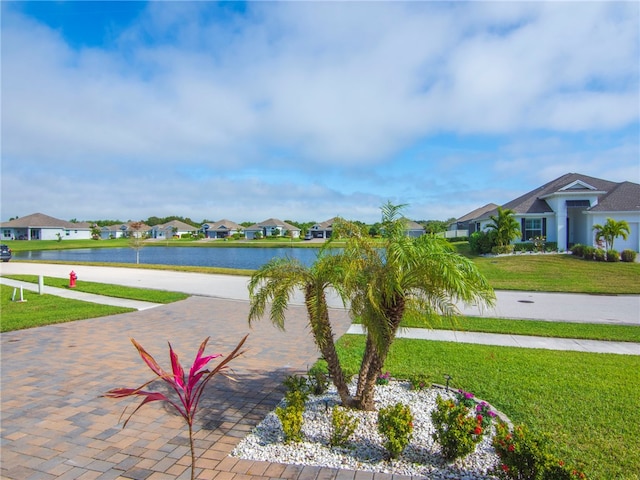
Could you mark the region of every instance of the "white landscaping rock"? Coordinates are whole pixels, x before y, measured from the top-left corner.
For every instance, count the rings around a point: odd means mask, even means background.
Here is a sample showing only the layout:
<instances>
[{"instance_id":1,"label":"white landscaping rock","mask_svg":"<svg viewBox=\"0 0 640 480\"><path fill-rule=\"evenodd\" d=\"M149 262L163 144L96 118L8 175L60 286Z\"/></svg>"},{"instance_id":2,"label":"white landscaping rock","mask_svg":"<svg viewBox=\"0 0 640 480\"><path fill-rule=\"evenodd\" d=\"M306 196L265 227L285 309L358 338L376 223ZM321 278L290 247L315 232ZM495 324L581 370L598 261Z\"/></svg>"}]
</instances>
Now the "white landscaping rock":
<instances>
[{"instance_id":1,"label":"white landscaping rock","mask_svg":"<svg viewBox=\"0 0 640 480\"><path fill-rule=\"evenodd\" d=\"M496 430L491 427L473 453L463 459L448 463L442 459L438 446L432 438L433 429L430 413L435 408L437 395L453 399L453 392L438 388L411 390L409 383L392 381L387 385L375 387L375 400L377 409L398 403L409 405L414 418L414 428L411 441L398 460L386 461L386 452L383 446L384 439L377 433L377 412L349 411L351 415L360 418L359 424L346 449L330 448L329 441L331 430L331 411L334 405L341 404L333 386L323 396L310 396L304 413L303 434L305 441L299 443L283 444L284 437L278 417L272 412L246 437L235 448L231 455L246 459L282 463L415 476L428 476L434 479L459 479L478 480L495 479L488 472L498 465L499 459L490 443Z\"/></svg>"}]
</instances>

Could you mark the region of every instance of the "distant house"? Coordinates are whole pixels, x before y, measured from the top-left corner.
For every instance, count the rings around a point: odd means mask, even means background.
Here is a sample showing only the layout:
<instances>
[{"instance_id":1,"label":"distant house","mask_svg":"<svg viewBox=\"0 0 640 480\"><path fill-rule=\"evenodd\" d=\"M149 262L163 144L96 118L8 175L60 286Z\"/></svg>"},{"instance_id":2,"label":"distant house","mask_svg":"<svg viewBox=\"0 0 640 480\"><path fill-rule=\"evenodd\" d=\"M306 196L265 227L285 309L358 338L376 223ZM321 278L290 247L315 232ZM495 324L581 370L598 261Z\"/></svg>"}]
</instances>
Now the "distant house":
<instances>
[{"instance_id":1,"label":"distant house","mask_svg":"<svg viewBox=\"0 0 640 480\"><path fill-rule=\"evenodd\" d=\"M300 229L294 226L275 218L271 218L245 228L245 238L250 239L256 238L256 234L259 233L264 237L279 236L285 236L290 232L292 238L298 238L300 235Z\"/></svg>"},{"instance_id":2,"label":"distant house","mask_svg":"<svg viewBox=\"0 0 640 480\"><path fill-rule=\"evenodd\" d=\"M209 222L205 223L201 226L201 230L205 236L205 238L220 239L229 237L237 233L241 233L243 229L241 225L226 219L222 219L216 222Z\"/></svg>"},{"instance_id":3,"label":"distant house","mask_svg":"<svg viewBox=\"0 0 640 480\"><path fill-rule=\"evenodd\" d=\"M557 242L558 249L563 251L575 244L596 245L593 225L606 223L608 218L627 221L630 227L630 234L626 240L620 238L616 239L616 250L630 249L640 252L640 184L625 181L619 183L575 173L568 173L540 187L504 204L501 208L513 210L521 228L521 236L520 241L525 242L536 236L544 236L550 242ZM476 230L484 230L490 222L490 217L498 212L492 210L474 219Z\"/></svg>"},{"instance_id":4,"label":"distant house","mask_svg":"<svg viewBox=\"0 0 640 480\"><path fill-rule=\"evenodd\" d=\"M425 227L420 224L416 222L411 220L405 219L405 231L408 237L419 237L425 234Z\"/></svg>"},{"instance_id":5,"label":"distant house","mask_svg":"<svg viewBox=\"0 0 640 480\"><path fill-rule=\"evenodd\" d=\"M2 231L2 239L7 240L59 240L82 239L91 239L91 223L79 222L76 223L58 219L41 213L35 213L24 217L1 223L0 228Z\"/></svg>"},{"instance_id":6,"label":"distant house","mask_svg":"<svg viewBox=\"0 0 640 480\"><path fill-rule=\"evenodd\" d=\"M338 217L334 217L321 223L317 223L310 227L309 232L313 238L321 238L326 239L330 238L333 232L333 224L340 219Z\"/></svg>"},{"instance_id":7,"label":"distant house","mask_svg":"<svg viewBox=\"0 0 640 480\"><path fill-rule=\"evenodd\" d=\"M454 222L450 223L446 232L445 233L445 237L449 238L456 237L465 237L475 232L476 225L473 219L480 218L485 214L497 210L498 205L494 203L490 203L482 207L476 209L459 218Z\"/></svg>"},{"instance_id":8,"label":"distant house","mask_svg":"<svg viewBox=\"0 0 640 480\"><path fill-rule=\"evenodd\" d=\"M169 222L151 227L150 237L157 239L170 239L176 236L180 237L184 234L188 234L197 231L197 228L178 220L173 220Z\"/></svg>"},{"instance_id":9,"label":"distant house","mask_svg":"<svg viewBox=\"0 0 640 480\"><path fill-rule=\"evenodd\" d=\"M121 224L117 224L101 227L101 239L111 239L128 237L135 231L131 225L139 222L128 222ZM136 234L151 236L151 227L143 223L139 227L136 231L135 229Z\"/></svg>"}]
</instances>

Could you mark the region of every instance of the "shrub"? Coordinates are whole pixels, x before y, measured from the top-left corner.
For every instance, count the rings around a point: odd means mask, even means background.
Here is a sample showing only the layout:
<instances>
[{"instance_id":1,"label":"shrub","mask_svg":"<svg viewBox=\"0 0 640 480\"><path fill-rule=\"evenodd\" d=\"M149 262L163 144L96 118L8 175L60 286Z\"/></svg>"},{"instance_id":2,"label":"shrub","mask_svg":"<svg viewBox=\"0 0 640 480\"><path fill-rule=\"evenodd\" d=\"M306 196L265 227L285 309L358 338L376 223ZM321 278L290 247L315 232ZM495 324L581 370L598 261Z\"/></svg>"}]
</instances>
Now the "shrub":
<instances>
[{"instance_id":1,"label":"shrub","mask_svg":"<svg viewBox=\"0 0 640 480\"><path fill-rule=\"evenodd\" d=\"M329 445L341 447L345 445L358 426L360 420L351 416L345 408L335 405L332 411L332 431Z\"/></svg>"},{"instance_id":2,"label":"shrub","mask_svg":"<svg viewBox=\"0 0 640 480\"><path fill-rule=\"evenodd\" d=\"M531 239L532 243L533 242L535 252L536 251L541 252L545 251L546 245L546 237L542 236L537 236Z\"/></svg>"},{"instance_id":3,"label":"shrub","mask_svg":"<svg viewBox=\"0 0 640 480\"><path fill-rule=\"evenodd\" d=\"M412 434L413 426L413 418L409 406L398 403L396 405L380 409L378 413L378 432L387 439L384 445L391 458L398 458L409 442Z\"/></svg>"},{"instance_id":4,"label":"shrub","mask_svg":"<svg viewBox=\"0 0 640 480\"><path fill-rule=\"evenodd\" d=\"M475 450L476 444L480 442L484 431L482 424L483 416L473 416L469 407L461 403L457 403L452 400L443 400L439 395L436 400L436 409L432 411L431 416L435 430L431 437L441 446L442 454L449 461L466 456Z\"/></svg>"},{"instance_id":5,"label":"shrub","mask_svg":"<svg viewBox=\"0 0 640 480\"><path fill-rule=\"evenodd\" d=\"M497 246L492 247L491 252L494 254L510 254L514 252L514 248L515 248L513 244L509 244L507 245Z\"/></svg>"},{"instance_id":6,"label":"shrub","mask_svg":"<svg viewBox=\"0 0 640 480\"><path fill-rule=\"evenodd\" d=\"M307 387L309 391L315 395L321 395L326 392L329 384L329 380L328 376L326 372L323 368L318 366L313 366L308 372Z\"/></svg>"},{"instance_id":7,"label":"shrub","mask_svg":"<svg viewBox=\"0 0 640 480\"><path fill-rule=\"evenodd\" d=\"M634 262L636 258L636 252L632 250L628 249L626 249L621 252L621 260L624 262Z\"/></svg>"},{"instance_id":8,"label":"shrub","mask_svg":"<svg viewBox=\"0 0 640 480\"><path fill-rule=\"evenodd\" d=\"M546 242L545 249L546 252L553 252L558 251L558 247L557 242Z\"/></svg>"},{"instance_id":9,"label":"shrub","mask_svg":"<svg viewBox=\"0 0 640 480\"><path fill-rule=\"evenodd\" d=\"M606 253L603 249L597 248L599 249L595 249L594 254L594 258L595 260L600 262L605 261L606 257Z\"/></svg>"},{"instance_id":10,"label":"shrub","mask_svg":"<svg viewBox=\"0 0 640 480\"><path fill-rule=\"evenodd\" d=\"M524 425L515 426L512 432L505 423L501 423L496 426L496 434L493 440L493 446L500 459L501 465L493 472L499 479L518 480L567 480L586 479L584 473L566 466L563 461L556 458L549 452L548 445L549 436L532 434Z\"/></svg>"},{"instance_id":11,"label":"shrub","mask_svg":"<svg viewBox=\"0 0 640 480\"><path fill-rule=\"evenodd\" d=\"M606 261L609 262L619 262L620 260L620 255L618 251L614 250L608 250L606 253Z\"/></svg>"},{"instance_id":12,"label":"shrub","mask_svg":"<svg viewBox=\"0 0 640 480\"><path fill-rule=\"evenodd\" d=\"M411 384L411 388L414 390L422 390L430 387L431 384L427 375L419 374L414 374L409 380Z\"/></svg>"},{"instance_id":13,"label":"shrub","mask_svg":"<svg viewBox=\"0 0 640 480\"><path fill-rule=\"evenodd\" d=\"M546 438L534 436L524 425L516 426L512 433L506 424L501 423L496 426L496 434L493 440L493 446L500 459L501 464L496 473L501 478L506 479L529 480L541 480L545 465L549 460L546 453Z\"/></svg>"},{"instance_id":14,"label":"shrub","mask_svg":"<svg viewBox=\"0 0 640 480\"><path fill-rule=\"evenodd\" d=\"M595 256L596 248L592 246L585 246L583 249L583 258L586 260L594 260Z\"/></svg>"},{"instance_id":15,"label":"shrub","mask_svg":"<svg viewBox=\"0 0 640 480\"><path fill-rule=\"evenodd\" d=\"M297 398L294 394L299 394L301 401L303 405L308 399L310 391L308 382L306 377L295 375L288 375L283 382L283 385L288 389L285 395L285 399L289 400L289 398L295 399Z\"/></svg>"},{"instance_id":16,"label":"shrub","mask_svg":"<svg viewBox=\"0 0 640 480\"><path fill-rule=\"evenodd\" d=\"M298 404L290 404L285 407L277 407L275 412L281 423L284 435L284 439L285 443L300 442L302 439L302 430L304 405L301 409Z\"/></svg>"},{"instance_id":17,"label":"shrub","mask_svg":"<svg viewBox=\"0 0 640 480\"><path fill-rule=\"evenodd\" d=\"M483 230L478 232L474 232L469 238L469 243L471 252L475 254L486 254L491 252L491 250L495 244L495 235L494 231L484 232Z\"/></svg>"},{"instance_id":18,"label":"shrub","mask_svg":"<svg viewBox=\"0 0 640 480\"><path fill-rule=\"evenodd\" d=\"M385 373L378 376L376 380L376 384L379 385L386 385L388 384L391 377L391 375L389 372L385 372Z\"/></svg>"},{"instance_id":19,"label":"shrub","mask_svg":"<svg viewBox=\"0 0 640 480\"><path fill-rule=\"evenodd\" d=\"M474 396L472 393L459 389L456 393L455 391L456 402L469 408L471 408L475 405Z\"/></svg>"},{"instance_id":20,"label":"shrub","mask_svg":"<svg viewBox=\"0 0 640 480\"><path fill-rule=\"evenodd\" d=\"M517 252L532 252L534 249L534 244L531 242L522 242L514 244L514 251Z\"/></svg>"},{"instance_id":21,"label":"shrub","mask_svg":"<svg viewBox=\"0 0 640 480\"><path fill-rule=\"evenodd\" d=\"M581 244L576 244L572 246L570 250L573 255L577 257L584 257L584 252L585 246Z\"/></svg>"}]
</instances>

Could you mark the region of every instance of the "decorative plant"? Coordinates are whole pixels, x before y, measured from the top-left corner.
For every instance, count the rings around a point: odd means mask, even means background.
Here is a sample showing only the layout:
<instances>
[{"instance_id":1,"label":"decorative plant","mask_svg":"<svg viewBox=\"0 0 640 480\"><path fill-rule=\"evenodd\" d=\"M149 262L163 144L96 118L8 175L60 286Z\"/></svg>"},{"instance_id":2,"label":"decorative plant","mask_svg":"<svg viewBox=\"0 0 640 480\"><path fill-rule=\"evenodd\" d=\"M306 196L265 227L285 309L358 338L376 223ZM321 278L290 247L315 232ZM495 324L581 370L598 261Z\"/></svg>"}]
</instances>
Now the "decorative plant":
<instances>
[{"instance_id":1,"label":"decorative plant","mask_svg":"<svg viewBox=\"0 0 640 480\"><path fill-rule=\"evenodd\" d=\"M355 431L359 424L359 419L350 415L347 409L337 405L332 408L332 431L329 445L341 447L345 445L349 438Z\"/></svg>"},{"instance_id":2,"label":"decorative plant","mask_svg":"<svg viewBox=\"0 0 640 480\"><path fill-rule=\"evenodd\" d=\"M388 385L391 377L391 375L389 372L385 372L385 373L378 376L376 380L376 384L379 385Z\"/></svg>"},{"instance_id":3,"label":"decorative plant","mask_svg":"<svg viewBox=\"0 0 640 480\"><path fill-rule=\"evenodd\" d=\"M284 396L287 404L285 407L277 407L275 412L281 423L284 435L285 443L296 442L300 442L302 438L303 412L304 413L306 397L307 394L300 389L292 389Z\"/></svg>"},{"instance_id":4,"label":"decorative plant","mask_svg":"<svg viewBox=\"0 0 640 480\"><path fill-rule=\"evenodd\" d=\"M476 414L476 418L481 422L483 429L485 429L491 425L492 421L496 416L496 413L490 409L490 406L485 402L483 401L476 405L475 410Z\"/></svg>"},{"instance_id":5,"label":"decorative plant","mask_svg":"<svg viewBox=\"0 0 640 480\"><path fill-rule=\"evenodd\" d=\"M387 439L384 445L389 454L392 459L398 458L410 441L413 429L413 416L408 405L397 403L396 405L380 409L378 413L378 432Z\"/></svg>"},{"instance_id":6,"label":"decorative plant","mask_svg":"<svg viewBox=\"0 0 640 480\"><path fill-rule=\"evenodd\" d=\"M307 378L309 389L314 395L321 395L327 391L329 384L329 379L325 369L320 367L315 366L307 371L308 379Z\"/></svg>"},{"instance_id":7,"label":"decorative plant","mask_svg":"<svg viewBox=\"0 0 640 480\"><path fill-rule=\"evenodd\" d=\"M455 393L457 403L465 406L469 408L474 407L475 403L473 394L460 389Z\"/></svg>"},{"instance_id":8,"label":"decorative plant","mask_svg":"<svg viewBox=\"0 0 640 480\"><path fill-rule=\"evenodd\" d=\"M191 479L194 480L195 458L193 435L193 423L196 412L205 387L210 380L218 373L228 376L224 371L227 367L228 363L244 353L241 349L248 336L247 334L238 344L235 349L211 370L205 368L210 361L223 355L221 354L204 356L204 352L210 336L202 342L187 377L178 357L169 342L169 349L171 364L171 372L165 371L147 351L132 338L131 341L148 367L162 380L169 385L178 397L178 402L160 392L145 391L144 389L157 379L154 378L137 388L117 388L109 391L103 396L117 399L132 396L139 396L144 398L128 417L124 423L123 429L132 417L143 405L156 401L163 401L172 406L182 417L188 425L191 456Z\"/></svg>"},{"instance_id":9,"label":"decorative plant","mask_svg":"<svg viewBox=\"0 0 640 480\"><path fill-rule=\"evenodd\" d=\"M423 390L430 387L431 383L429 382L429 378L427 375L419 374L414 374L409 380L411 384L411 388L414 390Z\"/></svg>"},{"instance_id":10,"label":"decorative plant","mask_svg":"<svg viewBox=\"0 0 640 480\"><path fill-rule=\"evenodd\" d=\"M462 402L455 402L451 400L444 400L439 395L436 399L436 408L432 411L431 416L436 432L432 434L434 440L440 445L444 458L448 460L464 457L473 452L477 443L481 441L484 430L483 423L484 417L480 414L473 416L471 409Z\"/></svg>"}]
</instances>

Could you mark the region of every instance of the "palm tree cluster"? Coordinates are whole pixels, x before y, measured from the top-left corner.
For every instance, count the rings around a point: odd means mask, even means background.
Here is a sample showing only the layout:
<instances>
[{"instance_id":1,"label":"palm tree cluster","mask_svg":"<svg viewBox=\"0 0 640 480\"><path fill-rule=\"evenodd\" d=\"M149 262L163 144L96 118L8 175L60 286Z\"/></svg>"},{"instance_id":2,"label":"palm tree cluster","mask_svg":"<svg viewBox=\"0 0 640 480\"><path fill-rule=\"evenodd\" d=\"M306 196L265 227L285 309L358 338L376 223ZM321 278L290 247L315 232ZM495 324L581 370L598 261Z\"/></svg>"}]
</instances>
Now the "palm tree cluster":
<instances>
[{"instance_id":1,"label":"palm tree cluster","mask_svg":"<svg viewBox=\"0 0 640 480\"><path fill-rule=\"evenodd\" d=\"M458 313L457 302L491 307L495 299L493 291L472 261L456 253L444 239L429 235L413 238L405 234L405 218L400 214L405 205L394 205L388 202L382 208L382 242L372 239L355 224L341 220L335 223L332 238L320 252L314 264L308 267L291 258L275 258L255 272L249 283L251 302L249 323L268 314L275 326L284 329L286 308L293 294L298 290L303 291L310 326L316 344L327 364L329 373L344 406L367 410L374 410L374 388L402 321L406 318L419 319L427 323L435 315L452 316ZM366 329L366 344L358 376L355 394L350 393L338 356L326 296L330 290L337 292L348 309L352 318L360 321ZM336 251L333 244L338 238L344 242L344 248Z\"/></svg>"}]
</instances>

